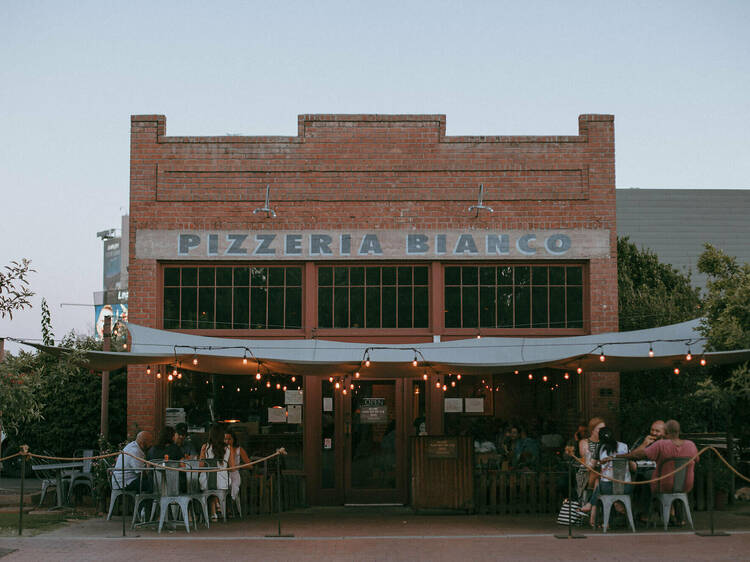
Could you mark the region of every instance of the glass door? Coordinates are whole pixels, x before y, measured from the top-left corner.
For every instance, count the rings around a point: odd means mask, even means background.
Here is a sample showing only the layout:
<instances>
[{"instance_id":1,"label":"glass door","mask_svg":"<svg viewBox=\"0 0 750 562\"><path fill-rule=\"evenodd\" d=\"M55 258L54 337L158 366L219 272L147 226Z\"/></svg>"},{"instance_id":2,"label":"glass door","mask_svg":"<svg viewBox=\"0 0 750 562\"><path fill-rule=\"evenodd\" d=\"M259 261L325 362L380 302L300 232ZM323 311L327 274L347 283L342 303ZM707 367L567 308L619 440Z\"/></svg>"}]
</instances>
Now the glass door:
<instances>
[{"instance_id":1,"label":"glass door","mask_svg":"<svg viewBox=\"0 0 750 562\"><path fill-rule=\"evenodd\" d=\"M349 399L344 401L344 428L346 444L345 459L345 503L381 504L386 503L404 504L406 500L403 473L405 469L402 451L403 447L402 380L398 379L346 380Z\"/></svg>"}]
</instances>

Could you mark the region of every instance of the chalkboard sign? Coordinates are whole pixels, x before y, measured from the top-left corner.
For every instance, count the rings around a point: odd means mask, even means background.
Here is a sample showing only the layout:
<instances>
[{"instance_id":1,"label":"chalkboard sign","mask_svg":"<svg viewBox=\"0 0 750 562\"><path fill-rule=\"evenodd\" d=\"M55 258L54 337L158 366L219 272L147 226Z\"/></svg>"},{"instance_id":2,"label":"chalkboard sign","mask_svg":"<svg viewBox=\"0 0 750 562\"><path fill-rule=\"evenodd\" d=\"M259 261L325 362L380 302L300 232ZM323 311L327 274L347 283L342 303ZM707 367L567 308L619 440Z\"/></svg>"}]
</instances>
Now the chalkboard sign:
<instances>
[{"instance_id":1,"label":"chalkboard sign","mask_svg":"<svg viewBox=\"0 0 750 562\"><path fill-rule=\"evenodd\" d=\"M452 437L433 437L427 439L426 446L426 454L427 458L449 459L453 459L457 458L457 440Z\"/></svg>"}]
</instances>

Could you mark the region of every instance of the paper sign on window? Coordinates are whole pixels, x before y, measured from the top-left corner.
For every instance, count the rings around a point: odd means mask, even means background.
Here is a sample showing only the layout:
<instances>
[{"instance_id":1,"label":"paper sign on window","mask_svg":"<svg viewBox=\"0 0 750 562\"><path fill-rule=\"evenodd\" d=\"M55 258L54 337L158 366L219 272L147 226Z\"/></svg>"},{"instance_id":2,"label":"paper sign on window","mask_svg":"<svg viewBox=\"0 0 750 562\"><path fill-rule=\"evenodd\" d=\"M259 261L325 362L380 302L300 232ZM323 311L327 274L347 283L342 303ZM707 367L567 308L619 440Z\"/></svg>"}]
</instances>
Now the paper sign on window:
<instances>
[{"instance_id":1,"label":"paper sign on window","mask_svg":"<svg viewBox=\"0 0 750 562\"><path fill-rule=\"evenodd\" d=\"M275 407L271 408L268 408L268 423L287 423L287 412L286 408L280 407Z\"/></svg>"},{"instance_id":2,"label":"paper sign on window","mask_svg":"<svg viewBox=\"0 0 750 562\"><path fill-rule=\"evenodd\" d=\"M484 398L466 398L464 401L465 412L470 413L484 413Z\"/></svg>"}]
</instances>

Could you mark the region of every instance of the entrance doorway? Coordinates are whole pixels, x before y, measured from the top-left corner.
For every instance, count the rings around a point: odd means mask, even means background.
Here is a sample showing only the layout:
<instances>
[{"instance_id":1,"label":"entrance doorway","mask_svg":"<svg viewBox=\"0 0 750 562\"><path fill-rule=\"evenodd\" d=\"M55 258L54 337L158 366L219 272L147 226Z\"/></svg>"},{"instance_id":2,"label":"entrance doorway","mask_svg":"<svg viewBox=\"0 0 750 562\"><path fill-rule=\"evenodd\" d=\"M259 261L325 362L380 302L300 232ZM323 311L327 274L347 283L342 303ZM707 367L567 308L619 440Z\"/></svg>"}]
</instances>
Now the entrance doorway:
<instances>
[{"instance_id":1,"label":"entrance doorway","mask_svg":"<svg viewBox=\"0 0 750 562\"><path fill-rule=\"evenodd\" d=\"M343 402L344 430L344 504L359 504L406 503L406 496L403 481L406 468L404 454L403 399L403 381L399 379L354 380Z\"/></svg>"}]
</instances>

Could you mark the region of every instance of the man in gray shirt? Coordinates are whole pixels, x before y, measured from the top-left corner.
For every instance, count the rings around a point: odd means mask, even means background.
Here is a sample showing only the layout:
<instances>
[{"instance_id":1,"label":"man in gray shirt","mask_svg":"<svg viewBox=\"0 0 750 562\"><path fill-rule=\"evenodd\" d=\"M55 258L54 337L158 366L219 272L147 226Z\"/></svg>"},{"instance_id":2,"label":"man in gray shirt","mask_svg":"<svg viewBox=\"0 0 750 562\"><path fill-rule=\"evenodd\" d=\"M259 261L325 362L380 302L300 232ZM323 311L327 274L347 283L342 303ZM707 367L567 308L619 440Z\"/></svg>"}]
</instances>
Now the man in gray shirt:
<instances>
[{"instance_id":1,"label":"man in gray shirt","mask_svg":"<svg viewBox=\"0 0 750 562\"><path fill-rule=\"evenodd\" d=\"M149 449L153 441L153 437L150 431L141 431L137 435L135 440L129 443L124 447L123 452L128 454L120 454L117 458L113 472L112 485L112 489L123 489L127 491L150 491L151 485L150 480L146 479L141 480L139 477L145 465L143 461L138 459L145 459L146 455L145 451ZM124 484L122 481L124 475Z\"/></svg>"}]
</instances>

